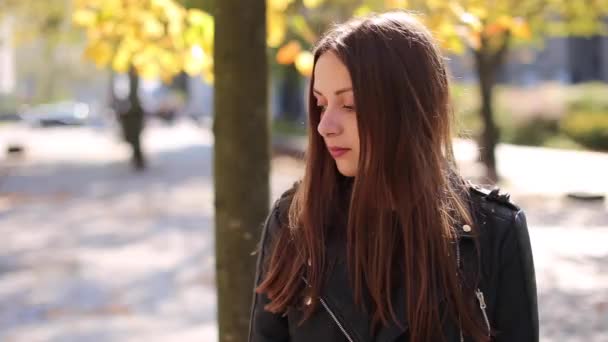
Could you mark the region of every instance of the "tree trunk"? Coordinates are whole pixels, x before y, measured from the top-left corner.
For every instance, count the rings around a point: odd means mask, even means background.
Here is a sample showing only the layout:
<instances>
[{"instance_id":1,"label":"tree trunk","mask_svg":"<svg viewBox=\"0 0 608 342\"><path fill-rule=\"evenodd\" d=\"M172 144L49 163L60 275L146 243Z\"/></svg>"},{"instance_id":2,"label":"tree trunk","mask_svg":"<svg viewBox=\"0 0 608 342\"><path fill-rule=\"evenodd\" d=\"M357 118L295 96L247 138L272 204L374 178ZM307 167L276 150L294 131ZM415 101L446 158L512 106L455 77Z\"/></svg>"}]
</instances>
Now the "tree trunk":
<instances>
[{"instance_id":1,"label":"tree trunk","mask_svg":"<svg viewBox=\"0 0 608 342\"><path fill-rule=\"evenodd\" d=\"M495 37L492 39L498 39L502 38L502 43L496 51L491 50L489 44L489 38L482 35L480 49L474 52L475 58L475 64L478 75L481 103L480 113L482 121L482 132L479 140L481 161L486 166L486 177L490 183L496 183L499 179L496 162L495 150L500 137L500 132L494 120L493 103L494 87L496 83L496 75L498 71L503 64L509 47L511 35L509 30L501 37Z\"/></svg>"},{"instance_id":2,"label":"tree trunk","mask_svg":"<svg viewBox=\"0 0 608 342\"><path fill-rule=\"evenodd\" d=\"M476 67L478 75L481 103L480 113L482 121L482 130L479 143L480 147L480 154L481 160L486 168L486 176L489 182L494 183L498 182L498 175L496 165L495 149L499 139L499 131L494 121L493 110L493 93L495 82L495 70L492 70L488 56L481 53L476 54Z\"/></svg>"},{"instance_id":3,"label":"tree trunk","mask_svg":"<svg viewBox=\"0 0 608 342\"><path fill-rule=\"evenodd\" d=\"M131 146L132 152L132 163L135 170L138 171L145 169L146 164L141 145L141 135L144 125L144 112L138 94L139 78L136 73L134 67L131 67L129 71L129 88L128 105L125 111L118 112L119 121L121 125L125 141Z\"/></svg>"},{"instance_id":4,"label":"tree trunk","mask_svg":"<svg viewBox=\"0 0 608 342\"><path fill-rule=\"evenodd\" d=\"M249 317L253 291L255 267L255 258L252 254L256 247L262 223L269 209L270 129L268 114L268 102L265 1L255 0L222 0L215 3L215 34L214 63L215 85L214 95L215 111L213 131L215 136L214 154L216 279L218 295L219 340L223 342L239 342L247 340Z\"/></svg>"}]
</instances>

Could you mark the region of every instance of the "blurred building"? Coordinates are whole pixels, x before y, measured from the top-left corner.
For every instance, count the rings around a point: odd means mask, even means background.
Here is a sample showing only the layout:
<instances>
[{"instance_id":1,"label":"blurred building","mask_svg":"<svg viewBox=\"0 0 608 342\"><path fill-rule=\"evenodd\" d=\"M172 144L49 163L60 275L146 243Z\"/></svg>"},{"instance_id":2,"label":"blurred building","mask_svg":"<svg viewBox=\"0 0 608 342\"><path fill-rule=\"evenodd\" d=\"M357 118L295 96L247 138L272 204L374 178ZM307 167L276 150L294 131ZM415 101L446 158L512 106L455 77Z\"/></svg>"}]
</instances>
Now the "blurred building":
<instances>
[{"instance_id":1,"label":"blurred building","mask_svg":"<svg viewBox=\"0 0 608 342\"><path fill-rule=\"evenodd\" d=\"M500 72L498 78L499 82L525 86L529 86L548 81L557 81L563 83L576 83L592 81L599 81L608 82L608 36L594 36L592 37L564 37L546 38L540 46L529 45L512 48L509 52L506 64ZM458 81L469 82L477 81L472 54L466 54L462 56L451 56L449 64L452 71Z\"/></svg>"},{"instance_id":2,"label":"blurred building","mask_svg":"<svg viewBox=\"0 0 608 342\"><path fill-rule=\"evenodd\" d=\"M575 83L596 80L608 82L608 37L602 36L596 36L588 38L568 38L569 66L571 74L571 82Z\"/></svg>"}]
</instances>

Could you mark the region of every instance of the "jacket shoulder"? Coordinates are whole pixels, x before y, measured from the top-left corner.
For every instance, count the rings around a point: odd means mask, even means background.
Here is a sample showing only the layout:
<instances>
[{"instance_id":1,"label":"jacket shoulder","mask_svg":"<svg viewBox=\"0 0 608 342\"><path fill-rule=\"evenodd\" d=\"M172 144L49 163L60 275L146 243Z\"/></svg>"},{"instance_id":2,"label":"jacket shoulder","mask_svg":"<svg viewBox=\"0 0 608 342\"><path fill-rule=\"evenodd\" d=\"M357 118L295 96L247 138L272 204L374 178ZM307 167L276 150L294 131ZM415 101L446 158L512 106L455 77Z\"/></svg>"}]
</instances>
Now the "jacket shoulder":
<instances>
[{"instance_id":1,"label":"jacket shoulder","mask_svg":"<svg viewBox=\"0 0 608 342\"><path fill-rule=\"evenodd\" d=\"M503 219L510 220L522 209L511 200L509 193L501 191L500 188L496 187L489 189L473 183L468 182L469 193L473 205L477 207L483 214L487 215L489 214Z\"/></svg>"},{"instance_id":2,"label":"jacket shoulder","mask_svg":"<svg viewBox=\"0 0 608 342\"><path fill-rule=\"evenodd\" d=\"M531 242L525 212L519 206L512 202L509 195L496 188L489 190L473 184L469 184L470 196L476 211L481 215L476 217L480 220L480 245L482 257L482 267L485 271L486 281L486 287L493 291L507 291L496 295L507 295L516 288L520 289L519 295L513 297L519 299L502 308L496 309L508 313L508 308L515 307L524 308L529 313L530 331L534 341L538 341L538 313L536 280ZM491 281L491 279L498 279L497 272L508 274L506 281L499 284Z\"/></svg>"},{"instance_id":3,"label":"jacket shoulder","mask_svg":"<svg viewBox=\"0 0 608 342\"><path fill-rule=\"evenodd\" d=\"M296 191L301 181L296 181L290 188L283 192L279 198L273 204L265 222L263 229L261 241L261 246L264 247L268 241L272 241L276 234L280 229L282 227L288 224L288 214L290 206Z\"/></svg>"},{"instance_id":4,"label":"jacket shoulder","mask_svg":"<svg viewBox=\"0 0 608 342\"><path fill-rule=\"evenodd\" d=\"M288 214L292 201L299 186L302 181L296 181L290 188L283 192L279 198L275 202L271 214L275 215L279 225L288 224Z\"/></svg>"},{"instance_id":5,"label":"jacket shoulder","mask_svg":"<svg viewBox=\"0 0 608 342\"><path fill-rule=\"evenodd\" d=\"M258 254L257 269L258 269L256 277L257 280L264 272L265 259L270 255L271 247L274 242L281 227L287 224L288 214L290 204L299 182L295 182L293 186L282 194L274 203L263 225L256 250L251 254L253 255Z\"/></svg>"}]
</instances>

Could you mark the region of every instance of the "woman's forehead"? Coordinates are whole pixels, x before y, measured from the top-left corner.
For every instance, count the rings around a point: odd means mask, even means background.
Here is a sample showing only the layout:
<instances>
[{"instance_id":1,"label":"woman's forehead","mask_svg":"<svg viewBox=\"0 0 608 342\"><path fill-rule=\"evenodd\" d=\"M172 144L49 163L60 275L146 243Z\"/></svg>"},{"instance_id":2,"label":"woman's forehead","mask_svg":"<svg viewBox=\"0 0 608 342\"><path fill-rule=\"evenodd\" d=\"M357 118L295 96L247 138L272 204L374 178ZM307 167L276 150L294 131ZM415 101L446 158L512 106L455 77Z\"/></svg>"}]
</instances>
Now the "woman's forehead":
<instances>
[{"instance_id":1,"label":"woman's forehead","mask_svg":"<svg viewBox=\"0 0 608 342\"><path fill-rule=\"evenodd\" d=\"M319 93L325 96L331 95L339 95L352 90L352 84L350 75L347 68L335 54L330 52L326 52L319 57L315 66L314 77L314 87L315 93Z\"/></svg>"}]
</instances>

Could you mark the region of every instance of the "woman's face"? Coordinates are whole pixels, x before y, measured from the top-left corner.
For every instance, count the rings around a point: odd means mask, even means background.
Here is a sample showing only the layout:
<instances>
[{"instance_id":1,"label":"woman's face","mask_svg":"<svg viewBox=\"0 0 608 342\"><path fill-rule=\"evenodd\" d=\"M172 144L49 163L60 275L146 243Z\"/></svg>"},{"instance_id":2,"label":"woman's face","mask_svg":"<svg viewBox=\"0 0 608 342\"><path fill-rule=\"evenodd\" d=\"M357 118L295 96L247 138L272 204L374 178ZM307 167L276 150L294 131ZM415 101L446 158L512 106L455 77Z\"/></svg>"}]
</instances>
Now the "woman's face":
<instances>
[{"instance_id":1,"label":"woman's face","mask_svg":"<svg viewBox=\"0 0 608 342\"><path fill-rule=\"evenodd\" d=\"M354 102L351 77L346 67L334 53L326 52L319 57L315 66L313 90L317 105L321 111L320 121L317 129L318 133L322 136L329 153L334 158L338 170L343 176L354 177L357 173L359 154L359 139L356 110Z\"/></svg>"}]
</instances>

